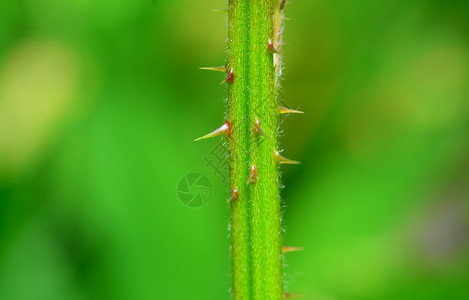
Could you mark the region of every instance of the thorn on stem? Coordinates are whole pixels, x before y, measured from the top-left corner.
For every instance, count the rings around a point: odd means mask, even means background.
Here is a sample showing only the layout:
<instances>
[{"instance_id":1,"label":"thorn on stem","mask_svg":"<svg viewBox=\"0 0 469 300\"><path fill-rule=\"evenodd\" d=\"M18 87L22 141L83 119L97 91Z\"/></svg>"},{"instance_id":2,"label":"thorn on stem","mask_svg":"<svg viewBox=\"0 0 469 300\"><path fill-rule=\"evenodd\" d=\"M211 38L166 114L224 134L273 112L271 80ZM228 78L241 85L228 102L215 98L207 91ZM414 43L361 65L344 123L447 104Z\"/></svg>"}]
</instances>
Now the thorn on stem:
<instances>
[{"instance_id":1,"label":"thorn on stem","mask_svg":"<svg viewBox=\"0 0 469 300\"><path fill-rule=\"evenodd\" d=\"M226 121L222 126L212 132L208 134L203 136L196 139L194 140L197 141L221 135L225 135L229 136L230 134L230 125L228 121Z\"/></svg>"},{"instance_id":2,"label":"thorn on stem","mask_svg":"<svg viewBox=\"0 0 469 300\"><path fill-rule=\"evenodd\" d=\"M222 66L212 67L200 67L200 69L204 70L217 71L222 72L226 72L226 65Z\"/></svg>"},{"instance_id":3,"label":"thorn on stem","mask_svg":"<svg viewBox=\"0 0 469 300\"><path fill-rule=\"evenodd\" d=\"M270 38L268 42L267 49L272 53L278 53L279 51L275 48L271 39Z\"/></svg>"},{"instance_id":4,"label":"thorn on stem","mask_svg":"<svg viewBox=\"0 0 469 300\"><path fill-rule=\"evenodd\" d=\"M294 252L298 251L302 251L305 249L302 247L298 247L286 246L282 246L282 253Z\"/></svg>"},{"instance_id":5,"label":"thorn on stem","mask_svg":"<svg viewBox=\"0 0 469 300\"><path fill-rule=\"evenodd\" d=\"M262 135L265 136L266 136L266 135L261 126L260 123L259 119L256 119L254 126L255 126L255 129L257 133Z\"/></svg>"},{"instance_id":6,"label":"thorn on stem","mask_svg":"<svg viewBox=\"0 0 469 300\"><path fill-rule=\"evenodd\" d=\"M235 77L234 72L232 67L227 74L226 78L220 83L222 84L227 83L231 84L235 81L234 80Z\"/></svg>"},{"instance_id":7,"label":"thorn on stem","mask_svg":"<svg viewBox=\"0 0 469 300\"><path fill-rule=\"evenodd\" d=\"M304 112L297 110L290 109L282 106L278 106L278 113L281 114L287 114L292 113L303 114Z\"/></svg>"},{"instance_id":8,"label":"thorn on stem","mask_svg":"<svg viewBox=\"0 0 469 300\"><path fill-rule=\"evenodd\" d=\"M284 157L277 151L276 150L275 154L277 161L280 164L300 164L300 162L298 161L291 160Z\"/></svg>"},{"instance_id":9,"label":"thorn on stem","mask_svg":"<svg viewBox=\"0 0 469 300\"><path fill-rule=\"evenodd\" d=\"M232 189L230 197L227 202L228 203L234 200L237 200L239 198L239 194L237 188L233 188L235 189Z\"/></svg>"},{"instance_id":10,"label":"thorn on stem","mask_svg":"<svg viewBox=\"0 0 469 300\"><path fill-rule=\"evenodd\" d=\"M248 184L251 183L256 183L258 179L256 167L253 164L250 169L250 172L249 177L247 182Z\"/></svg>"}]
</instances>

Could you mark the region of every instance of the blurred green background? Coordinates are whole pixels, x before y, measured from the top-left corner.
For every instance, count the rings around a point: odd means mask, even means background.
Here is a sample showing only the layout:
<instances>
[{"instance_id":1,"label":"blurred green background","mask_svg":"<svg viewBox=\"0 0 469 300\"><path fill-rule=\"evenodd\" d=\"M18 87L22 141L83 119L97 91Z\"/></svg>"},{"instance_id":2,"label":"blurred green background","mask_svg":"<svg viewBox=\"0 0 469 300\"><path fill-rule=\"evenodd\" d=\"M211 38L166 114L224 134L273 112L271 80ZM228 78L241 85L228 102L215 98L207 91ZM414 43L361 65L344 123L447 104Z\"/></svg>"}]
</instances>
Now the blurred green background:
<instances>
[{"instance_id":1,"label":"blurred green background","mask_svg":"<svg viewBox=\"0 0 469 300\"><path fill-rule=\"evenodd\" d=\"M195 143L193 139L216 128L224 121L226 87L218 85L224 74L200 71L199 66L217 66L225 63L226 16L222 13L210 13L210 9L226 7L226 1L99 0L1 0L0 5L0 299L230 299L229 214L226 186L205 160L221 139ZM295 1L286 8L285 65L282 100L287 106L305 111L304 115L283 118L281 143L285 156L302 161L301 166L282 166L285 244L306 247L304 252L287 254L285 271L287 290L304 295L304 299L469 299L469 2L465 0L313 1ZM178 181L192 171L207 175L213 187L211 201L199 208L187 208L177 198Z\"/></svg>"}]
</instances>

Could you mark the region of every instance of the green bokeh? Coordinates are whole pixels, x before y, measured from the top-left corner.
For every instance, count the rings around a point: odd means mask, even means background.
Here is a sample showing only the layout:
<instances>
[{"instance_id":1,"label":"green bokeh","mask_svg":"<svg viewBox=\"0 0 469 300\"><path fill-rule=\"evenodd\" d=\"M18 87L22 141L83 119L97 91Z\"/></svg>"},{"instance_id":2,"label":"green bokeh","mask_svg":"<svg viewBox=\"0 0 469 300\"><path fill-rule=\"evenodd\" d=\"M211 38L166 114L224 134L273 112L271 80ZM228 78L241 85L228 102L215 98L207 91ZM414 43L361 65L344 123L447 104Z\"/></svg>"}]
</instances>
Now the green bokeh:
<instances>
[{"instance_id":1,"label":"green bokeh","mask_svg":"<svg viewBox=\"0 0 469 300\"><path fill-rule=\"evenodd\" d=\"M222 13L211 13L209 9L226 7L226 1L100 0L5 0L0 2L0 299L230 299L229 214L227 185L205 161L219 145L220 139L194 143L193 139L216 128L224 120L226 88L218 84L224 78L221 73L200 71L197 67L222 65L225 60L226 16ZM304 299L469 299L469 104L469 2L464 0L318 1L296 1L287 7L285 61L282 100L287 106L305 111L304 115L282 118L281 145L285 156L303 162L300 166L282 166L285 244L306 247L302 252L286 254L286 289L304 295ZM178 200L177 189L180 178L194 172L206 174L212 185L211 201L199 208L186 207Z\"/></svg>"}]
</instances>

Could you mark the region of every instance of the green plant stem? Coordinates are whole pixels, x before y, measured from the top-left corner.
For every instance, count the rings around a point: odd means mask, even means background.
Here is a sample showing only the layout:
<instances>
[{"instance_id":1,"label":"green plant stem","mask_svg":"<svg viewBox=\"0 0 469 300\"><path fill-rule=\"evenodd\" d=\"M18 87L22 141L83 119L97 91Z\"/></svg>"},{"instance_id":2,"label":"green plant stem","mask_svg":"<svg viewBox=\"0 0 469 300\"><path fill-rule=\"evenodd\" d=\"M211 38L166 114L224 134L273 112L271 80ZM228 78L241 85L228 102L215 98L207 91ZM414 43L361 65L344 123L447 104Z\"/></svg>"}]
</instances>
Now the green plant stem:
<instances>
[{"instance_id":1,"label":"green plant stem","mask_svg":"<svg viewBox=\"0 0 469 300\"><path fill-rule=\"evenodd\" d=\"M273 7L272 0L229 0L228 59L227 70L233 70L234 80L229 88L228 109L228 121L231 129L229 137L231 189L238 190L238 198L232 200L231 209L232 261L233 275L233 299L283 299L282 262L278 168L276 158L278 130L278 117L276 77L272 51L269 51L268 44L273 38ZM250 173L250 168L254 168L255 173Z\"/></svg>"},{"instance_id":2,"label":"green plant stem","mask_svg":"<svg viewBox=\"0 0 469 300\"><path fill-rule=\"evenodd\" d=\"M278 126L277 93L275 86L275 69L273 63L273 54L268 48L269 41L273 39L273 27L272 18L273 14L272 1L264 0L251 0L250 69L250 83L251 91L250 114L252 124L258 120L263 132L261 135L258 130L251 129L250 159L257 169L258 181L250 186L251 203L250 201L252 254L252 299L283 299L283 289L281 255L281 240L278 168L275 156L277 149Z\"/></svg>"},{"instance_id":3,"label":"green plant stem","mask_svg":"<svg viewBox=\"0 0 469 300\"><path fill-rule=\"evenodd\" d=\"M234 69L235 79L228 89L228 121L230 125L229 145L230 161L230 184L232 192L235 188L238 192L238 198L231 201L232 274L233 279L233 299L250 299L250 235L249 212L249 193L247 183L249 174L248 139L248 121L244 118L248 115L249 93L246 79L248 75L248 57L244 54L248 51L249 41L249 11L248 2L244 0L231 0L229 6L228 36L229 42L227 69Z\"/></svg>"}]
</instances>

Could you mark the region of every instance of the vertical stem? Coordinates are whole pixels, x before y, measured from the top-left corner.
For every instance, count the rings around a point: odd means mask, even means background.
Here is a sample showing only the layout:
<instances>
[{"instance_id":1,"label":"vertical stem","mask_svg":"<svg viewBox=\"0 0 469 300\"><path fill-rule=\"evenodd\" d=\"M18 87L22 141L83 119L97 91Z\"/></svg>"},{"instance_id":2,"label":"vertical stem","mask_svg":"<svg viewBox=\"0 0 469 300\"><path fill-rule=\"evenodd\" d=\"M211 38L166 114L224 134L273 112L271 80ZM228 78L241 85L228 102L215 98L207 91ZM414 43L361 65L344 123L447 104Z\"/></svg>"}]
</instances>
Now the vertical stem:
<instances>
[{"instance_id":1,"label":"vertical stem","mask_svg":"<svg viewBox=\"0 0 469 300\"><path fill-rule=\"evenodd\" d=\"M273 7L272 0L229 0L228 41L228 55L227 70L235 76L228 88L228 123L231 129L228 135L230 158L230 186L232 191L237 190L237 198L231 201L232 266L233 270L233 296L235 300L246 300L283 299L282 263L278 168L275 154L277 150L278 118L276 74L272 50L267 46L274 39L273 26Z\"/></svg>"},{"instance_id":2,"label":"vertical stem","mask_svg":"<svg viewBox=\"0 0 469 300\"><path fill-rule=\"evenodd\" d=\"M250 186L250 199L252 255L251 261L252 275L252 299L283 299L282 267L281 258L281 238L278 169L275 154L277 150L278 125L277 96L275 85L275 70L273 62L273 54L268 48L269 41L273 39L273 15L272 0L251 0L250 40L249 67L249 73L251 97L249 107L251 124L258 124L261 129L251 125L250 161L257 169L257 181Z\"/></svg>"},{"instance_id":3,"label":"vertical stem","mask_svg":"<svg viewBox=\"0 0 469 300\"><path fill-rule=\"evenodd\" d=\"M246 79L248 75L248 61L247 56L249 44L249 11L248 0L229 0L228 37L228 57L227 70L233 70L234 80L228 89L228 120L231 130L229 138L230 168L230 183L232 191L236 189L239 196L231 201L231 223L233 295L234 299L250 299L250 232L248 200L249 200L247 183L249 174L248 155L248 126L246 118L248 114L249 92Z\"/></svg>"}]
</instances>

